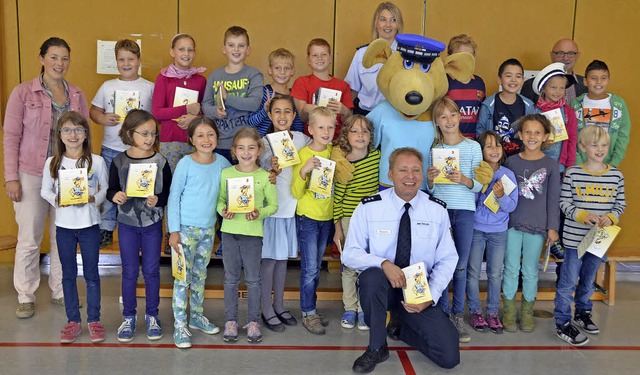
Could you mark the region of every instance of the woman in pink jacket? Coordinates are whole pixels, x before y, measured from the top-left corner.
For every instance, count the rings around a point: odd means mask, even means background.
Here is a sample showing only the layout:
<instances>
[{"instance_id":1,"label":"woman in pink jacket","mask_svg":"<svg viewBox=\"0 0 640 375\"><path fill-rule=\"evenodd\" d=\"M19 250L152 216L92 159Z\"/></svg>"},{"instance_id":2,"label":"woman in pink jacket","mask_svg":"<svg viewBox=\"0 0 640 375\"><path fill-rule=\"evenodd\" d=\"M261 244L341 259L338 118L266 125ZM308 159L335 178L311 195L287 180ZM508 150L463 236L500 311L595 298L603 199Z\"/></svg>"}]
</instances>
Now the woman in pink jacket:
<instances>
[{"instance_id":1,"label":"woman in pink jacket","mask_svg":"<svg viewBox=\"0 0 640 375\"><path fill-rule=\"evenodd\" d=\"M8 100L4 123L4 173L6 194L13 202L18 231L14 270L14 285L18 295L18 306L16 312L17 318L30 318L34 313L35 294L40 282L39 256L47 215L50 223L50 266L49 285L52 290L51 302L63 306L62 275L55 235L55 209L39 196L45 159L53 154L56 137L53 134L58 118L66 111L78 111L89 121L87 100L83 92L77 87L63 80L70 64L70 48L66 41L59 38L53 37L46 40L40 48L39 58L42 68L40 75L34 79L23 83L15 87Z\"/></svg>"}]
</instances>

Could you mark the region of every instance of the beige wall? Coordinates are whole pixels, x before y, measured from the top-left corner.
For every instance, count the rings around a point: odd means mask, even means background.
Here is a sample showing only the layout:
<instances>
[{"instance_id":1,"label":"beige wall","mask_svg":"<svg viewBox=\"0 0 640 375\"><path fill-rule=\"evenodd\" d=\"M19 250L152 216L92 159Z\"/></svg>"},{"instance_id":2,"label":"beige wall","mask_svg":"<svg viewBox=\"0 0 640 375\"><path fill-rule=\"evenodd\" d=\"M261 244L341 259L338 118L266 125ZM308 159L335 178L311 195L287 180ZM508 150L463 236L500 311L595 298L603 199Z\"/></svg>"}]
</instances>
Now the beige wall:
<instances>
[{"instance_id":1,"label":"beige wall","mask_svg":"<svg viewBox=\"0 0 640 375\"><path fill-rule=\"evenodd\" d=\"M40 44L49 36L58 36L67 40L72 48L72 64L67 77L69 81L81 87L90 100L104 80L115 77L96 74L96 39L115 40L126 37L140 38L142 42L143 77L153 81L161 68L170 63L169 49L172 36L179 31L193 34L198 45L195 65L208 67L206 74L225 63L220 51L224 30L234 24L248 28L252 51L246 62L265 72L268 53L278 47L289 48L296 56L296 76L310 73L306 63L306 45L311 38L322 37L334 45L334 73L341 79L345 75L356 47L370 41L372 15L378 3L374 0L316 0L312 2L291 0L263 1L250 0L229 2L186 0L112 0L108 2L92 1L91 12L84 0L62 0L54 3L36 0L2 1L0 37L0 109L2 113L11 89L20 82L32 79L40 70L37 57ZM594 27L592 10L598 8L597 0L530 0L517 2L510 0L397 0L396 4L402 9L405 22L405 32L421 34L424 25L427 36L445 42L453 35L465 33L473 36L479 46L476 71L486 81L489 95L497 90L496 75L498 64L510 57L517 57L528 69L538 69L549 63L549 50L557 39L573 36L580 46L581 56L576 68L579 74L593 58L602 59L609 64L612 75L610 90L625 98L632 114L632 121L638 123L640 96L635 92L640 86L640 81L632 64L639 60L640 53L627 42L637 32L635 24L640 17L640 1L609 0L605 20ZM631 171L631 160L638 160L640 150L634 147L640 136L635 130L622 169L625 173L628 207L621 224L624 228L615 246L636 247L631 229L640 218L640 177ZM0 234L15 234L12 206L0 187ZM98 150L102 131L99 126L93 125L94 149ZM0 262L11 261L13 253L2 252Z\"/></svg>"}]
</instances>

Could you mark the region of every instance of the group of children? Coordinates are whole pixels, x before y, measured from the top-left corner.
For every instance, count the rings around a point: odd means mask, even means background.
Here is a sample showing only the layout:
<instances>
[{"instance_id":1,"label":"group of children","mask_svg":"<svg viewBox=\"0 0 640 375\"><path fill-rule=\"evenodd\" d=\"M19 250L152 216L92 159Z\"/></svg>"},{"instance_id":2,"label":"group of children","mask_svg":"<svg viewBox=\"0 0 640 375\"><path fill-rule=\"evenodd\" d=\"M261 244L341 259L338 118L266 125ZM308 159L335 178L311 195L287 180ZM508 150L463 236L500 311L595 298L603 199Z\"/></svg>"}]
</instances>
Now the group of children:
<instances>
[{"instance_id":1,"label":"group of children","mask_svg":"<svg viewBox=\"0 0 640 375\"><path fill-rule=\"evenodd\" d=\"M100 324L100 284L97 267L99 247L114 241L112 232L118 224L122 271L123 321L116 334L120 343L133 340L136 327L136 283L140 266L145 279L146 297L145 324L149 341L164 337L158 316L160 255L165 211L169 246L186 257L186 281L175 280L173 289L174 341L178 348L191 347L189 328L213 335L221 330L203 314L204 286L219 219L224 270L225 320L223 338L226 342L238 341L238 287L242 268L248 292L247 340L253 343L262 341L260 319L269 330L281 332L298 322L283 305L287 259L301 254L300 299L303 326L312 334L324 334L328 321L316 308L316 294L323 255L333 232L333 242L340 248L347 234L351 214L362 198L377 193L380 152L373 147L373 126L365 116L353 115L350 85L330 75L331 47L324 39L313 39L306 50L312 75L298 78L291 89L287 86L294 73L294 56L283 48L270 53L268 70L273 82L264 86L261 72L243 63L250 51L249 38L245 29L234 25L225 32L223 50L228 63L205 79L201 74L205 68L192 67L196 43L188 34L176 34L171 43L172 65L163 69L154 84L139 77L140 51L136 43L125 39L116 45L116 57L120 78L105 82L92 102L91 119L105 127L101 156L91 154L89 125L81 115L70 111L56 123L57 150L45 166L42 194L57 210L58 235L69 247L60 251L68 323L62 331L61 342L72 343L81 332L76 276L75 245L80 244L87 289L88 323L92 343L104 340L104 328ZM520 329L528 333L534 329L532 310L537 290L537 267L543 243L559 240L560 210L565 214L565 266L560 276L556 308L557 335L575 345L587 341L570 323L570 299L580 274L574 321L589 333L598 333L590 318L592 282L600 258L576 258L577 243L591 225L603 226L616 223L625 206L622 174L615 168L624 155L630 126L623 100L606 92L609 72L604 63L595 61L587 67L586 82L590 92L573 101L578 121L560 94L565 77L558 73L540 83L541 100L535 104L517 94L523 82L522 65L512 58L501 65L498 74L503 91L483 101L477 117L477 143L460 132L461 110L454 100L445 96L432 108L437 137L432 148L459 149L460 167L445 176L452 184L433 184L441 171L432 167L427 170L428 192L446 202L459 258L453 280L453 307L446 301L439 304L455 323L462 343L470 340L463 321L465 296L474 330L498 332L517 330L515 295L521 270L524 297L520 311ZM89 203L81 206L57 206L58 169L88 168ZM357 272L343 268L343 328L368 329L356 293ZM255 210L244 215L227 211L227 179L252 176L254 183ZM125 190L131 164L156 163L157 171L154 194L144 198L127 197ZM301 163L282 169L264 136L275 131L287 131L299 153ZM308 174L321 165L319 157L336 161L333 197L308 190ZM540 112L561 107L570 138L546 149L553 127ZM118 90L138 91L139 106L123 118L113 113ZM487 315L482 313L477 284L486 248L488 282ZM341 98L321 107L314 104L316 90L321 87L342 91ZM615 112L607 123L593 123L586 108L606 108ZM483 203L492 192L500 207L493 212ZM494 172L487 182L475 174L490 168ZM504 307L502 321L497 314L501 289ZM190 99L188 104L175 103L177 97ZM508 191L505 178L518 188Z\"/></svg>"}]
</instances>

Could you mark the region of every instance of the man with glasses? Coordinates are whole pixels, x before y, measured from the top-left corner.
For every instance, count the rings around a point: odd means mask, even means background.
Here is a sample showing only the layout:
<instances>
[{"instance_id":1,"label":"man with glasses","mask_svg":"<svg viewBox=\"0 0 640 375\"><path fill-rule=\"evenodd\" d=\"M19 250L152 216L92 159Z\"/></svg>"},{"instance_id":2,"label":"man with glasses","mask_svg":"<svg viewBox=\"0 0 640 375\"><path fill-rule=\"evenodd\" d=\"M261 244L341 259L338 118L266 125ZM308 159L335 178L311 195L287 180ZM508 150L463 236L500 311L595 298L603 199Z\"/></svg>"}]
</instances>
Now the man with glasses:
<instances>
[{"instance_id":1,"label":"man with glasses","mask_svg":"<svg viewBox=\"0 0 640 375\"><path fill-rule=\"evenodd\" d=\"M570 104L573 99L587 92L587 88L584 84L584 77L577 75L574 71L574 67L580 55L577 44L572 39L561 39L555 43L550 53L551 62L562 62L565 66L567 75L572 75L574 79L568 81L570 86L566 88L565 99L567 104ZM532 86L534 77L524 82L521 92L522 95L537 103L538 95L534 93Z\"/></svg>"}]
</instances>

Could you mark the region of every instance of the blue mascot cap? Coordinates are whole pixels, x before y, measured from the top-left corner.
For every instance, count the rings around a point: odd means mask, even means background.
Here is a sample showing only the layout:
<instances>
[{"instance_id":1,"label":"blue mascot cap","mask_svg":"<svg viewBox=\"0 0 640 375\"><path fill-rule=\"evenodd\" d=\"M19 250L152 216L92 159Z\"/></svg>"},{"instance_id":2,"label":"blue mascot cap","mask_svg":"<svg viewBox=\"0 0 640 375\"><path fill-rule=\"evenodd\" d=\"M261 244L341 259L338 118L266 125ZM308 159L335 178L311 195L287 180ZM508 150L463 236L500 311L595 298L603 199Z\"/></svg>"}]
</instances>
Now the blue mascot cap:
<instances>
[{"instance_id":1,"label":"blue mascot cap","mask_svg":"<svg viewBox=\"0 0 640 375\"><path fill-rule=\"evenodd\" d=\"M397 50L405 60L409 60L415 62L431 64L445 49L445 44L439 41L415 34L397 34L395 38L397 42Z\"/></svg>"}]
</instances>

